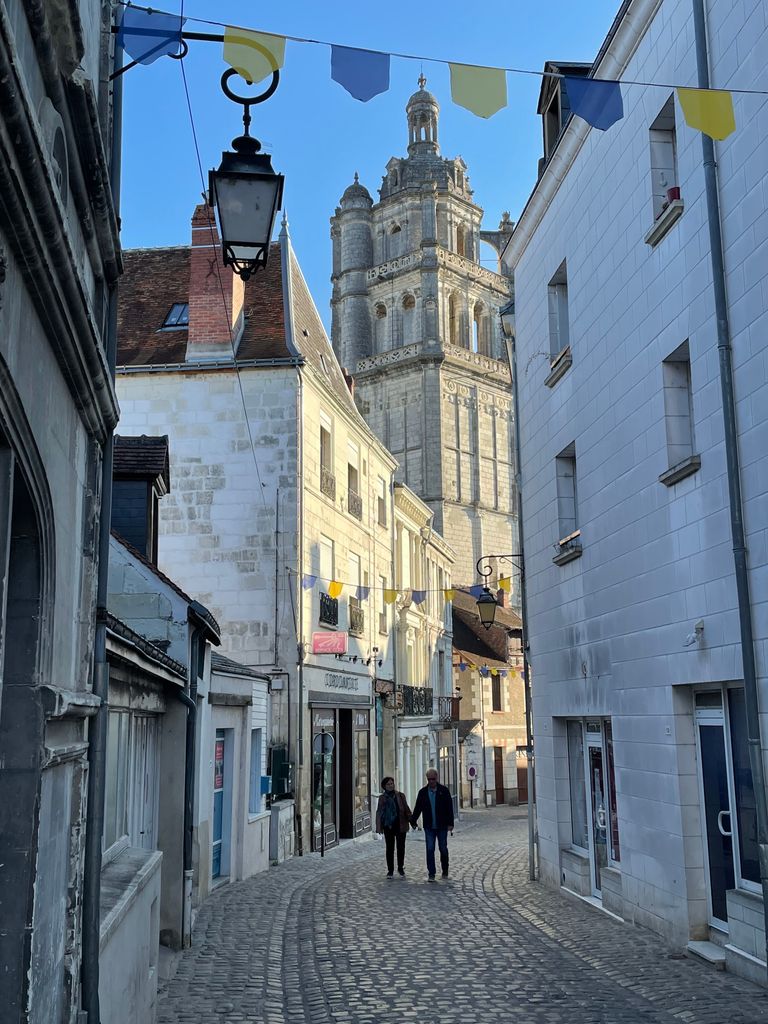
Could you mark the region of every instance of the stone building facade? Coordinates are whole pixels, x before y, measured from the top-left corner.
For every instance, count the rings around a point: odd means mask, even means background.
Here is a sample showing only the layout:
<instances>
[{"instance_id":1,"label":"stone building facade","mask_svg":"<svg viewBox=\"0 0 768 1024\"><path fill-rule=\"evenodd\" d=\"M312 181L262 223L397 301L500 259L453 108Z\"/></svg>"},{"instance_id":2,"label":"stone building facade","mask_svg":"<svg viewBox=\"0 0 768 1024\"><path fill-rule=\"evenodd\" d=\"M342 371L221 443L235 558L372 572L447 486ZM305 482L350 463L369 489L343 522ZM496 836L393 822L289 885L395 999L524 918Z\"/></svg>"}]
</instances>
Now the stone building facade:
<instances>
[{"instance_id":1,"label":"stone building facade","mask_svg":"<svg viewBox=\"0 0 768 1024\"><path fill-rule=\"evenodd\" d=\"M356 379L356 401L370 427L399 461L395 479L408 485L433 510L435 527L457 553L453 579L466 584L475 580L475 564L481 553L516 551L513 420L508 359L496 312L510 299L510 280L480 264L480 243L485 240L498 250L513 227L506 216L497 232L481 231L482 210L476 205L463 159L441 157L438 141L439 105L421 78L420 87L407 103L408 156L389 160L376 204L357 177L344 193L331 221L333 257L332 343L340 362Z\"/></svg>"},{"instance_id":2,"label":"stone building facade","mask_svg":"<svg viewBox=\"0 0 768 1024\"><path fill-rule=\"evenodd\" d=\"M111 67L110 6L93 0L47 4L7 0L0 4L0 920L0 1017L11 1024L72 1024L80 1009L84 844L86 829L88 722L99 704L91 691L102 450L118 415L107 360L107 305L120 268L119 242L110 186L111 98L107 80ZM98 921L90 930L92 945L98 945ZM94 977L92 960L85 970Z\"/></svg>"},{"instance_id":3,"label":"stone building facade","mask_svg":"<svg viewBox=\"0 0 768 1024\"><path fill-rule=\"evenodd\" d=\"M673 89L635 86L625 98L624 118L604 133L571 116L559 79L542 89L545 153L541 174L504 253L515 283L517 360L520 366L519 395L530 656L532 664L540 873L544 881L593 897L625 919L653 928L675 943L711 939L729 968L766 982L765 947L754 791L747 753L744 679L725 456L724 425L701 135L686 124ZM768 436L765 347L768 276L768 140L752 97L734 94L736 131L715 147L730 325L746 543L763 729L768 702L765 520ZM634 0L623 7L590 71L596 78L685 83L697 81L692 9L687 0ZM761 88L768 37L763 9L709 5L707 32L712 87Z\"/></svg>"}]
</instances>

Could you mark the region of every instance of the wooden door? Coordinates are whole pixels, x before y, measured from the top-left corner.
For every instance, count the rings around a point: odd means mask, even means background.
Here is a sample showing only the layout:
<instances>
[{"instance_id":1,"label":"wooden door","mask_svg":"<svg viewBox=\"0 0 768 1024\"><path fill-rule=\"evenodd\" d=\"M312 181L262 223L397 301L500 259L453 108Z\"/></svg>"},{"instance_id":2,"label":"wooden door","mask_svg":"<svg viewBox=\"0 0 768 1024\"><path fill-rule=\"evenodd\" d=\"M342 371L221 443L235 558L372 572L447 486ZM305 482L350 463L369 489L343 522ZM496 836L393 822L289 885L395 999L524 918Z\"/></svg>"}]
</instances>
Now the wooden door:
<instances>
[{"instance_id":1,"label":"wooden door","mask_svg":"<svg viewBox=\"0 0 768 1024\"><path fill-rule=\"evenodd\" d=\"M496 804L501 805L505 803L503 748L496 746L494 749L494 766L495 784Z\"/></svg>"}]
</instances>

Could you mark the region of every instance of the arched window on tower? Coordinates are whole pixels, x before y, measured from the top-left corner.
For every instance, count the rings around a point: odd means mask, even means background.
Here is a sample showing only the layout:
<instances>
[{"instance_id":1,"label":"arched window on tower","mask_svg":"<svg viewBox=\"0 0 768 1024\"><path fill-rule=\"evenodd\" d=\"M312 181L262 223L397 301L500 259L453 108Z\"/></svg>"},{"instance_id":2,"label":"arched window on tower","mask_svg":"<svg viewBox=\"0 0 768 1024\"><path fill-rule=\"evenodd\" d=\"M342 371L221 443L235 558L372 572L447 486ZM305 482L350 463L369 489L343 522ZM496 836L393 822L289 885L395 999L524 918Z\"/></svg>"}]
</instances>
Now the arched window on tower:
<instances>
[{"instance_id":1,"label":"arched window on tower","mask_svg":"<svg viewBox=\"0 0 768 1024\"><path fill-rule=\"evenodd\" d=\"M396 169L391 170L390 182L393 187L397 187L399 183L398 173Z\"/></svg>"},{"instance_id":2,"label":"arched window on tower","mask_svg":"<svg viewBox=\"0 0 768 1024\"><path fill-rule=\"evenodd\" d=\"M413 295L408 294L403 298L402 307L402 344L406 345L415 341L415 329L416 303Z\"/></svg>"},{"instance_id":3,"label":"arched window on tower","mask_svg":"<svg viewBox=\"0 0 768 1024\"><path fill-rule=\"evenodd\" d=\"M461 256L466 256L466 228L462 225L458 225L456 229L456 252Z\"/></svg>"},{"instance_id":4,"label":"arched window on tower","mask_svg":"<svg viewBox=\"0 0 768 1024\"><path fill-rule=\"evenodd\" d=\"M485 325L484 308L482 302L476 302L473 309L472 338L472 343L471 347L473 352L478 352L485 355L486 342L485 344Z\"/></svg>"},{"instance_id":5,"label":"arched window on tower","mask_svg":"<svg viewBox=\"0 0 768 1024\"><path fill-rule=\"evenodd\" d=\"M392 228L390 232L389 259L400 257L402 249L402 232L399 224L395 224Z\"/></svg>"},{"instance_id":6,"label":"arched window on tower","mask_svg":"<svg viewBox=\"0 0 768 1024\"><path fill-rule=\"evenodd\" d=\"M386 306L382 303L377 303L374 308L375 351L379 353L383 352L389 347L387 333L388 322Z\"/></svg>"},{"instance_id":7,"label":"arched window on tower","mask_svg":"<svg viewBox=\"0 0 768 1024\"><path fill-rule=\"evenodd\" d=\"M460 314L457 296L453 293L449 296L448 307L448 336L450 344L457 346L459 341Z\"/></svg>"}]
</instances>

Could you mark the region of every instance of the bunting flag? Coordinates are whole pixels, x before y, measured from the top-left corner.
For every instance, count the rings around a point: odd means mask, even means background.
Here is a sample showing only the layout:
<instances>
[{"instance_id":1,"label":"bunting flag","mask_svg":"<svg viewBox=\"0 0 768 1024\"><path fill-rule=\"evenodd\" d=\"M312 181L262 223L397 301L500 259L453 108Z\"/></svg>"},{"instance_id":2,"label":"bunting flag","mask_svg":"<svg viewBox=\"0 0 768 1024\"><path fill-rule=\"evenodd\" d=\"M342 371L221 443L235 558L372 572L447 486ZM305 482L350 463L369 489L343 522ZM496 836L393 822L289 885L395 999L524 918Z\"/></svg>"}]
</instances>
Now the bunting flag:
<instances>
[{"instance_id":1,"label":"bunting flag","mask_svg":"<svg viewBox=\"0 0 768 1024\"><path fill-rule=\"evenodd\" d=\"M622 95L619 82L605 80L564 76L567 95L573 113L580 117L593 127L605 131L624 116Z\"/></svg>"},{"instance_id":2,"label":"bunting flag","mask_svg":"<svg viewBox=\"0 0 768 1024\"><path fill-rule=\"evenodd\" d=\"M503 577L498 580L498 585L500 589L506 592L510 592L511 588L511 577Z\"/></svg>"},{"instance_id":3,"label":"bunting flag","mask_svg":"<svg viewBox=\"0 0 768 1024\"><path fill-rule=\"evenodd\" d=\"M454 63L450 63L451 95L454 102L480 117L488 118L507 105L507 95L506 72L501 69Z\"/></svg>"},{"instance_id":4,"label":"bunting flag","mask_svg":"<svg viewBox=\"0 0 768 1024\"><path fill-rule=\"evenodd\" d=\"M412 590L412 603L416 605L421 605L426 600L427 594L427 590Z\"/></svg>"},{"instance_id":5,"label":"bunting flag","mask_svg":"<svg viewBox=\"0 0 768 1024\"><path fill-rule=\"evenodd\" d=\"M370 587L361 585L357 587L356 594L356 599L361 602L367 600L369 596L370 591Z\"/></svg>"},{"instance_id":6,"label":"bunting flag","mask_svg":"<svg viewBox=\"0 0 768 1024\"><path fill-rule=\"evenodd\" d=\"M385 604L390 605L394 604L397 599L398 591L391 589L384 589L383 596Z\"/></svg>"},{"instance_id":7,"label":"bunting flag","mask_svg":"<svg viewBox=\"0 0 768 1024\"><path fill-rule=\"evenodd\" d=\"M466 663L462 661L463 662L459 662L458 667L460 672L464 672L467 668L467 664Z\"/></svg>"},{"instance_id":8,"label":"bunting flag","mask_svg":"<svg viewBox=\"0 0 768 1024\"><path fill-rule=\"evenodd\" d=\"M389 54L335 45L331 45L331 77L356 99L362 102L367 102L375 96L389 89L390 77L390 59Z\"/></svg>"},{"instance_id":9,"label":"bunting flag","mask_svg":"<svg viewBox=\"0 0 768 1024\"><path fill-rule=\"evenodd\" d=\"M485 586L482 584L478 584L470 587L468 593L476 599L480 597L485 591Z\"/></svg>"},{"instance_id":10,"label":"bunting flag","mask_svg":"<svg viewBox=\"0 0 768 1024\"><path fill-rule=\"evenodd\" d=\"M284 66L286 38L280 36L227 27L224 34L223 58L225 62L235 69L249 84L256 84Z\"/></svg>"},{"instance_id":11,"label":"bunting flag","mask_svg":"<svg viewBox=\"0 0 768 1024\"><path fill-rule=\"evenodd\" d=\"M499 674L499 670L496 668L492 668L491 670L491 674L492 676L496 676Z\"/></svg>"},{"instance_id":12,"label":"bunting flag","mask_svg":"<svg viewBox=\"0 0 768 1024\"><path fill-rule=\"evenodd\" d=\"M308 574L304 574L302 581L302 588L305 590L311 589L314 585L316 581L317 577L313 575Z\"/></svg>"},{"instance_id":13,"label":"bunting flag","mask_svg":"<svg viewBox=\"0 0 768 1024\"><path fill-rule=\"evenodd\" d=\"M502 677L506 677L507 675L507 670L499 670L499 675Z\"/></svg>"},{"instance_id":14,"label":"bunting flag","mask_svg":"<svg viewBox=\"0 0 768 1024\"><path fill-rule=\"evenodd\" d=\"M339 597L341 595L343 588L343 583L338 581L333 580L329 582L328 593L330 597L334 599Z\"/></svg>"},{"instance_id":15,"label":"bunting flag","mask_svg":"<svg viewBox=\"0 0 768 1024\"><path fill-rule=\"evenodd\" d=\"M686 123L691 127L714 139L723 140L735 131L736 127L732 95L730 91L677 88L677 94Z\"/></svg>"},{"instance_id":16,"label":"bunting flag","mask_svg":"<svg viewBox=\"0 0 768 1024\"><path fill-rule=\"evenodd\" d=\"M451 588L446 588L448 589L444 589L443 593L445 601L453 601L455 594L455 589Z\"/></svg>"},{"instance_id":17,"label":"bunting flag","mask_svg":"<svg viewBox=\"0 0 768 1024\"><path fill-rule=\"evenodd\" d=\"M484 666L479 669L480 673L484 678L489 676L489 670L487 666Z\"/></svg>"},{"instance_id":18,"label":"bunting flag","mask_svg":"<svg viewBox=\"0 0 768 1024\"><path fill-rule=\"evenodd\" d=\"M182 42L181 32L186 20L177 15L157 13L126 7L123 13L118 32L117 42L132 60L147 65L164 55L178 55Z\"/></svg>"}]
</instances>

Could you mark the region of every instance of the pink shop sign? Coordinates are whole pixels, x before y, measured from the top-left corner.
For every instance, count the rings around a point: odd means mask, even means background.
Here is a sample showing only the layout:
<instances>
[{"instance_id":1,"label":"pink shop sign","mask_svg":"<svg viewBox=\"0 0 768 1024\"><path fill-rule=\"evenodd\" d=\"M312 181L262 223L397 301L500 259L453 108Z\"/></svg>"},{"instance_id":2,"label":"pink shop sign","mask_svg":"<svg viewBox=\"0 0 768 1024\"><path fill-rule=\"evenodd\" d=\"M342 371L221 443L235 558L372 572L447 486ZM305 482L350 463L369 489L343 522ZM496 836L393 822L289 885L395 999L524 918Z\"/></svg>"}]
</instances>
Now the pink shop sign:
<instances>
[{"instance_id":1,"label":"pink shop sign","mask_svg":"<svg viewBox=\"0 0 768 1024\"><path fill-rule=\"evenodd\" d=\"M348 632L316 632L312 634L312 654L346 654L348 647Z\"/></svg>"}]
</instances>

